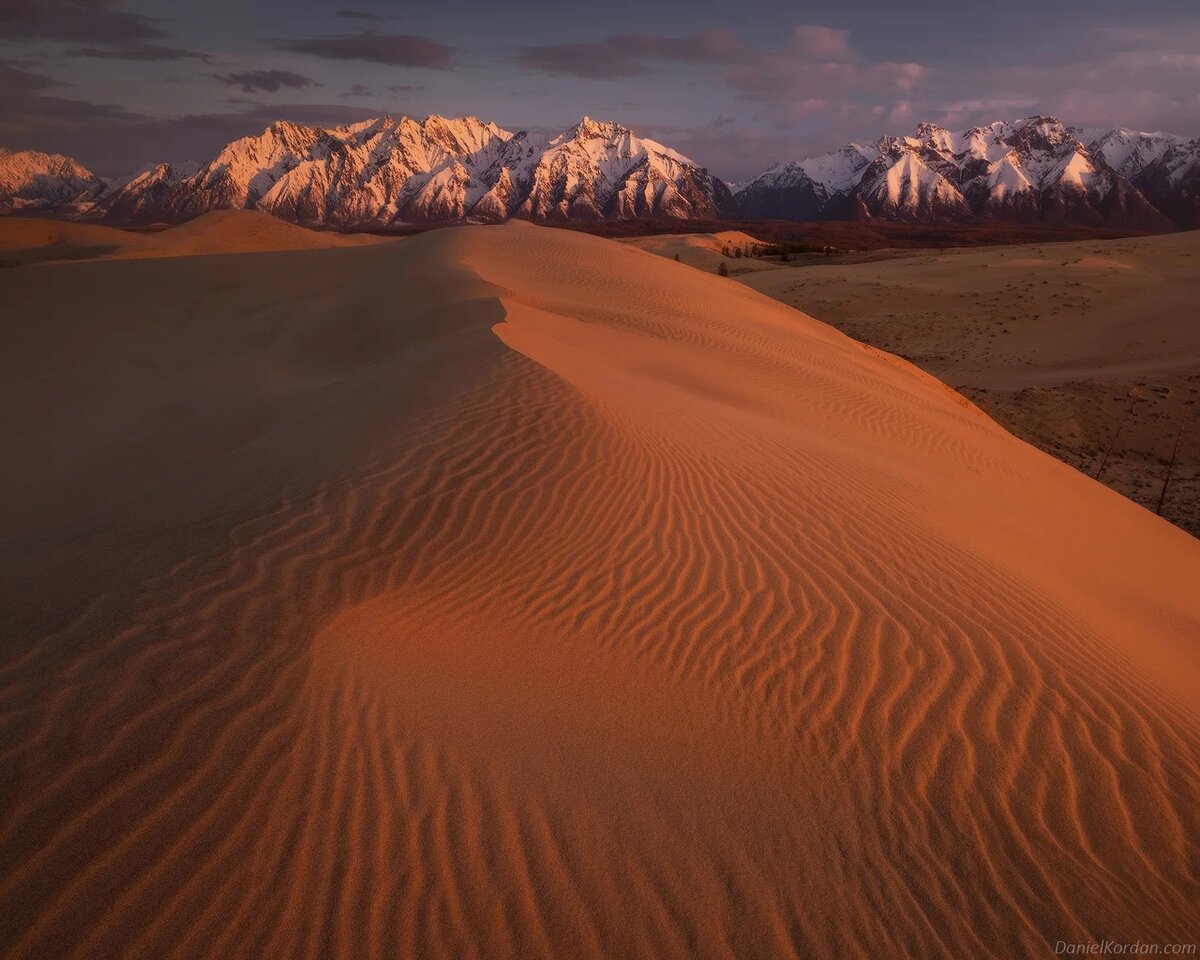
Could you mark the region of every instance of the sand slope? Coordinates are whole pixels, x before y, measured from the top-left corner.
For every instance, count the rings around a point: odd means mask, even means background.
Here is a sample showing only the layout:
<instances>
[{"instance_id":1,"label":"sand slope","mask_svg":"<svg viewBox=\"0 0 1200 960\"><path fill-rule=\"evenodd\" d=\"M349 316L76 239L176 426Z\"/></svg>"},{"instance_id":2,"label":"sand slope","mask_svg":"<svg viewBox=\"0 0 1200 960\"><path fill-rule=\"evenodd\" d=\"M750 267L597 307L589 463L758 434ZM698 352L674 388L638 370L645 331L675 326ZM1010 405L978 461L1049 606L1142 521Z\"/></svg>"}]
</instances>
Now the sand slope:
<instances>
[{"instance_id":1,"label":"sand slope","mask_svg":"<svg viewBox=\"0 0 1200 960\"><path fill-rule=\"evenodd\" d=\"M363 234L342 234L309 230L257 211L241 210L220 210L204 214L184 224L155 232L136 232L98 225L31 218L0 218L0 266L16 266L49 261L89 259L120 259L302 250L364 245L385 242L389 239Z\"/></svg>"},{"instance_id":2,"label":"sand slope","mask_svg":"<svg viewBox=\"0 0 1200 960\"><path fill-rule=\"evenodd\" d=\"M0 273L7 350L0 354L5 453L0 702L0 952L7 957L1002 957L1051 955L1055 940L1193 940L1200 914L1199 542L1011 436L933 378L737 284L597 238L517 224L437 231L395 245L246 257L71 264Z\"/></svg>"},{"instance_id":3,"label":"sand slope","mask_svg":"<svg viewBox=\"0 0 1200 960\"><path fill-rule=\"evenodd\" d=\"M1200 296L1200 231L1145 238L963 250L914 252L904 258L854 264L817 264L745 276L747 285L833 324L850 335L905 356L964 392L1012 431L1154 511L1162 501L1162 515L1200 537L1200 326L1194 319Z\"/></svg>"}]
</instances>

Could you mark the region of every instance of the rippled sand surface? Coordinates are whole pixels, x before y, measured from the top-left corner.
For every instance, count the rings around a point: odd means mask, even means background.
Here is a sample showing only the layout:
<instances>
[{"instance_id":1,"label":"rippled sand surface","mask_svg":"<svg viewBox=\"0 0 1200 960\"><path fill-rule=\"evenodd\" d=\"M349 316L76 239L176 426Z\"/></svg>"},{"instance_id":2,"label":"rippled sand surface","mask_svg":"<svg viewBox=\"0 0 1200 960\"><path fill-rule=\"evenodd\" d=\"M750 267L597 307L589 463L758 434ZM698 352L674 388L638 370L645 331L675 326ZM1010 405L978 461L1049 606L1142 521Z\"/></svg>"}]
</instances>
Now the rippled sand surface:
<instances>
[{"instance_id":1,"label":"rippled sand surface","mask_svg":"<svg viewBox=\"0 0 1200 960\"><path fill-rule=\"evenodd\" d=\"M0 953L9 958L775 957L1011 957L1052 955L1056 940L1192 941L1200 922L1200 542L1012 436L934 378L738 284L608 240L517 224L436 231L393 245L283 253L45 265L0 271L4 472L0 591Z\"/></svg>"}]
</instances>

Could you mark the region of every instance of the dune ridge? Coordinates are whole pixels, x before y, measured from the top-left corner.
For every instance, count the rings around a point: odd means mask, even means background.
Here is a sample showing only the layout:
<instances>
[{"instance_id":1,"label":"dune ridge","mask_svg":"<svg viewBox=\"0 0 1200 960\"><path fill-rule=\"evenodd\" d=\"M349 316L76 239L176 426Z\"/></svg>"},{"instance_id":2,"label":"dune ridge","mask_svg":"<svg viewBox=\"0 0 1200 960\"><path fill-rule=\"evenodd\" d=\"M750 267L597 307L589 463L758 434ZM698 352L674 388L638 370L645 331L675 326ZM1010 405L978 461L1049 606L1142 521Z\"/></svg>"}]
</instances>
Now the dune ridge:
<instances>
[{"instance_id":1,"label":"dune ridge","mask_svg":"<svg viewBox=\"0 0 1200 960\"><path fill-rule=\"evenodd\" d=\"M94 224L21 217L0 217L0 268L66 260L151 258L324 249L389 242L391 238L362 234L346 234L308 229L257 211L228 209L211 211L184 223L155 231L135 231Z\"/></svg>"},{"instance_id":2,"label":"dune ridge","mask_svg":"<svg viewBox=\"0 0 1200 960\"><path fill-rule=\"evenodd\" d=\"M48 329L21 333L2 388L34 412L4 440L32 462L6 480L4 657L0 672L0 950L11 957L1011 956L1050 954L1056 940L1188 941L1200 916L1200 713L1197 708L1200 546L1190 537L1019 441L927 374L737 285L602 239L519 225L437 231L394 246L223 259L218 293L207 271L185 261L73 264L9 273L0 295L43 305ZM81 319L60 271L118 289L136 280L163 312L154 338L116 304ZM83 406L130 438L119 456L79 413ZM75 444L69 461L46 461L42 430ZM166 401L153 418L131 401L152 388ZM64 331L92 333L64 356ZM40 376L47 365L94 378Z\"/></svg>"}]
</instances>

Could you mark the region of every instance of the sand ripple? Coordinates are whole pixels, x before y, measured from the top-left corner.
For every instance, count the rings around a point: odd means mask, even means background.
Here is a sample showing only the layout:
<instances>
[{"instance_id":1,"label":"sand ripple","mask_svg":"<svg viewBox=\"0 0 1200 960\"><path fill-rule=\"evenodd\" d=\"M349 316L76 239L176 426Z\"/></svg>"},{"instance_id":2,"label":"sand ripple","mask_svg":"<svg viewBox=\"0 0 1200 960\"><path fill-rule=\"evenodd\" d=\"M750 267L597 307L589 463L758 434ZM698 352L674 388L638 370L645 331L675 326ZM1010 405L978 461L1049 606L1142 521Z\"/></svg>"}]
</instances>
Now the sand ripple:
<instances>
[{"instance_id":1,"label":"sand ripple","mask_svg":"<svg viewBox=\"0 0 1200 960\"><path fill-rule=\"evenodd\" d=\"M593 238L515 225L439 232L390 248L261 258L254 272L231 278L230 305L303 271L328 294L298 347L265 339L279 368L372 421L369 444L338 445L339 418L270 421L272 430L297 429L296 443L230 442L225 457L273 457L290 470L274 485L213 477L221 497L198 501L147 467L111 466L112 483L137 484L165 516L189 506L196 528L138 526L138 504L88 518L105 532L102 548L24 533L18 545L57 577L4 602L8 634L0 681L0 950L8 957L998 957L1051 955L1055 940L1193 940L1200 921L1200 721L1196 701L1200 544L1006 434L932 379L736 285ZM381 279L365 307L389 335L329 374L329 342L345 336L347 277L408 277L428 284L418 304ZM173 270L162 303L212 275L145 262L124 269ZM167 432L155 448L165 459L195 438ZM111 270L100 263L39 270ZM414 392L413 376L445 387Z\"/></svg>"}]
</instances>

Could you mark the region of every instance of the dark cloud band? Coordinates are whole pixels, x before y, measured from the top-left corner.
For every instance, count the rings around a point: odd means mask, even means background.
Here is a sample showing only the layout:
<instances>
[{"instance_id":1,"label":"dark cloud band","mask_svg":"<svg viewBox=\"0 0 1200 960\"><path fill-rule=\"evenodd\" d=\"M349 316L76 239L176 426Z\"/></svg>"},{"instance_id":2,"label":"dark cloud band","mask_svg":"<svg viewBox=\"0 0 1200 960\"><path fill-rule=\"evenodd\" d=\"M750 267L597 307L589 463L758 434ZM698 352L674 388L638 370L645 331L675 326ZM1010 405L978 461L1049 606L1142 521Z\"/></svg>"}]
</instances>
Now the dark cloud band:
<instances>
[{"instance_id":1,"label":"dark cloud band","mask_svg":"<svg viewBox=\"0 0 1200 960\"><path fill-rule=\"evenodd\" d=\"M235 86L247 93L262 92L277 92L282 88L297 89L321 85L316 81L303 75L284 70L254 70L225 74L213 74L214 78L228 85Z\"/></svg>"},{"instance_id":2,"label":"dark cloud band","mask_svg":"<svg viewBox=\"0 0 1200 960\"><path fill-rule=\"evenodd\" d=\"M269 40L270 45L278 50L309 55L327 59L371 62L394 66L422 67L448 70L452 62L455 48L421 36L364 31L359 33L295 39L287 38Z\"/></svg>"}]
</instances>

